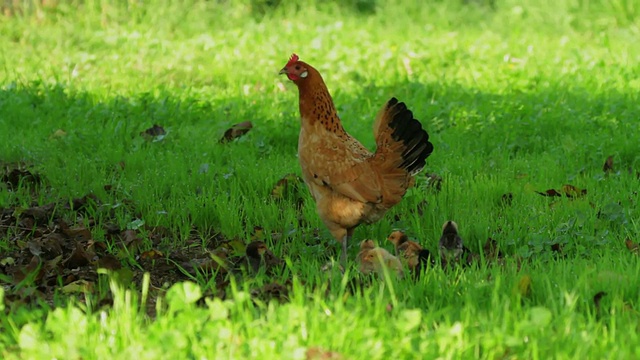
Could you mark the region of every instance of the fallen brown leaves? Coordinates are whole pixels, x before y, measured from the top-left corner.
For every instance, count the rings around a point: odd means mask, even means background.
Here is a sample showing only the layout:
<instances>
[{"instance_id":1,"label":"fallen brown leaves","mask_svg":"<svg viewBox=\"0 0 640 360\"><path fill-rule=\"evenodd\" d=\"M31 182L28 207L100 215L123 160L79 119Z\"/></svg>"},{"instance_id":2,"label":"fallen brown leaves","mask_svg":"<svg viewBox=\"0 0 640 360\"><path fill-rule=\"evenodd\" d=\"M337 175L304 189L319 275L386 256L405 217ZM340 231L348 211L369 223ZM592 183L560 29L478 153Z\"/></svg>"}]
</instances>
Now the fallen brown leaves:
<instances>
[{"instance_id":1,"label":"fallen brown leaves","mask_svg":"<svg viewBox=\"0 0 640 360\"><path fill-rule=\"evenodd\" d=\"M596 311L596 315L599 316L600 316L601 310L601 301L604 296L608 294L602 290L594 295L593 300Z\"/></svg>"},{"instance_id":2,"label":"fallen brown leaves","mask_svg":"<svg viewBox=\"0 0 640 360\"><path fill-rule=\"evenodd\" d=\"M254 298L264 302L268 302L272 300L275 300L281 303L285 303L289 301L289 293L291 285L289 281L284 285L279 283L273 282L252 290L250 295Z\"/></svg>"},{"instance_id":3,"label":"fallen brown leaves","mask_svg":"<svg viewBox=\"0 0 640 360\"><path fill-rule=\"evenodd\" d=\"M587 194L587 189L580 189L575 186L568 184L563 185L561 190L550 189L540 192L537 191L537 193L543 196L552 197L562 197L563 195L569 198L574 198L581 197Z\"/></svg>"},{"instance_id":4,"label":"fallen brown leaves","mask_svg":"<svg viewBox=\"0 0 640 360\"><path fill-rule=\"evenodd\" d=\"M324 349L320 347L312 347L307 349L305 356L305 360L340 360L345 358L342 355L336 352Z\"/></svg>"},{"instance_id":5,"label":"fallen brown leaves","mask_svg":"<svg viewBox=\"0 0 640 360\"><path fill-rule=\"evenodd\" d=\"M277 181L271 191L270 196L273 200L279 203L287 202L292 205L298 210L300 210L304 204L304 199L302 193L303 181L301 177L295 174L291 173L287 174Z\"/></svg>"},{"instance_id":6,"label":"fallen brown leaves","mask_svg":"<svg viewBox=\"0 0 640 360\"><path fill-rule=\"evenodd\" d=\"M225 297L229 273L240 276L247 273L247 258L244 253L245 246L242 240L226 238L218 233L208 233L194 229L184 243L177 246L173 244L178 236L162 226L150 227L139 221L142 225L127 229L119 227L115 217L108 206L103 206L97 197L91 194L80 198L24 208L18 207L0 208L0 237L8 239L8 251L3 251L0 261L0 273L7 275L0 277L0 285L13 289L6 295L7 311L19 306L44 301L54 306L55 293L76 294L82 302L86 296L95 296L94 304L110 305L111 297L108 282L99 280L103 273L100 269L106 270L110 279L126 286L134 283L140 285L144 273L150 273L150 302L147 309L152 316L156 308L151 304L172 284L204 274L215 281L215 291L211 291L212 296ZM281 302L288 300L288 291L273 284L258 290L255 295L262 299L273 299ZM260 255L264 262L256 265L273 267L274 255L265 246L267 257ZM96 221L95 214L100 214L101 221ZM279 259L278 266L285 264Z\"/></svg>"},{"instance_id":7,"label":"fallen brown leaves","mask_svg":"<svg viewBox=\"0 0 640 360\"><path fill-rule=\"evenodd\" d=\"M637 243L632 241L630 238L626 238L628 239L625 239L625 245L629 251L633 254L638 255L640 255L640 244Z\"/></svg>"},{"instance_id":8,"label":"fallen brown leaves","mask_svg":"<svg viewBox=\"0 0 640 360\"><path fill-rule=\"evenodd\" d=\"M614 156L608 156L605 161L602 169L606 176L615 174L617 175L621 174L621 170L616 170L616 168L614 164ZM628 175L633 176L634 168L630 166L627 169L627 171ZM636 179L640 180L640 171L636 171L635 174Z\"/></svg>"},{"instance_id":9,"label":"fallen brown leaves","mask_svg":"<svg viewBox=\"0 0 640 360\"><path fill-rule=\"evenodd\" d=\"M512 204L513 200L513 194L511 193L506 193L502 195L500 200L500 204L504 206L509 206Z\"/></svg>"},{"instance_id":10,"label":"fallen brown leaves","mask_svg":"<svg viewBox=\"0 0 640 360\"><path fill-rule=\"evenodd\" d=\"M224 143L229 142L240 137L244 135L251 130L253 126L252 122L248 121L246 121L233 125L232 127L225 131L222 138L220 139L220 143Z\"/></svg>"},{"instance_id":11,"label":"fallen brown leaves","mask_svg":"<svg viewBox=\"0 0 640 360\"><path fill-rule=\"evenodd\" d=\"M152 127L140 133L141 136L146 140L158 141L163 139L166 136L167 132L162 126L155 124Z\"/></svg>"},{"instance_id":12,"label":"fallen brown leaves","mask_svg":"<svg viewBox=\"0 0 640 360\"><path fill-rule=\"evenodd\" d=\"M45 204L16 205L0 209L0 237L8 239L8 249L0 258L0 285L13 289L6 297L9 304L19 305L43 300L52 304L55 293L76 294L81 298L89 294L96 296L100 305L111 302L108 287L101 288L99 279L103 268L122 284L140 283L144 272L151 275L151 297L162 295L165 289L172 284L204 274L213 278L215 285L204 294L225 298L230 274L252 274L264 268L267 275L274 275L285 264L266 247L266 238L284 237L283 234L267 233L259 226L255 227L250 239L229 239L218 233L194 229L187 239L182 239L180 246L174 246L178 235L160 226L151 227L143 224L125 229L94 194L90 194L83 197ZM43 185L43 178L24 164L12 165L1 164L0 169L0 185L11 191L21 188L36 190ZM268 195L272 201L301 210L303 205L302 180L295 174L287 174L278 180ZM507 259L494 238L488 238L480 253L464 252L462 265L467 266L479 263L482 253L486 263L504 266ZM250 292L253 298L264 302L273 300L281 302L288 301L291 283L273 281ZM582 198L588 191L566 183L559 189L550 189L536 193L548 197ZM221 142L231 141L247 133L253 127L249 121L234 126L225 132ZM523 275L513 290L522 297L530 296L532 279L529 275ZM155 125L141 133L143 137L156 140L168 133L161 126ZM436 192L441 189L443 178L435 174L426 174L426 186ZM422 199L411 212L421 218L429 204ZM640 245L627 238L625 244L629 251L636 255L640 254ZM514 193L506 193L499 200L504 207L512 204ZM603 167L604 173L612 173L614 169L613 157L608 157ZM562 243L550 244L553 253L562 255L564 251ZM416 253L417 259L434 266L433 258ZM322 243L316 229L309 247ZM312 352L312 356L331 356L331 352ZM520 257L512 257L518 270L521 264ZM598 308L601 296L595 295L594 302ZM115 165L117 171L124 169L125 163ZM258 245L256 255L250 251L253 245ZM105 190L112 191L112 185L105 185Z\"/></svg>"},{"instance_id":13,"label":"fallen brown leaves","mask_svg":"<svg viewBox=\"0 0 640 360\"><path fill-rule=\"evenodd\" d=\"M483 251L485 259L492 261L502 259L504 258L504 255L500 249L498 244L496 240L490 237L488 237L483 247Z\"/></svg>"},{"instance_id":14,"label":"fallen brown leaves","mask_svg":"<svg viewBox=\"0 0 640 360\"><path fill-rule=\"evenodd\" d=\"M427 180L427 184L428 188L432 189L436 192L440 191L442 187L443 179L442 177L434 173L425 173L425 176Z\"/></svg>"},{"instance_id":15,"label":"fallen brown leaves","mask_svg":"<svg viewBox=\"0 0 640 360\"><path fill-rule=\"evenodd\" d=\"M614 160L613 156L608 156L603 166L603 172L608 173L610 173L614 171Z\"/></svg>"},{"instance_id":16,"label":"fallen brown leaves","mask_svg":"<svg viewBox=\"0 0 640 360\"><path fill-rule=\"evenodd\" d=\"M9 190L13 191L22 186L31 189L34 187L42 184L42 179L40 175L32 171L27 164L21 163L4 163L0 162L0 183L5 184Z\"/></svg>"}]
</instances>

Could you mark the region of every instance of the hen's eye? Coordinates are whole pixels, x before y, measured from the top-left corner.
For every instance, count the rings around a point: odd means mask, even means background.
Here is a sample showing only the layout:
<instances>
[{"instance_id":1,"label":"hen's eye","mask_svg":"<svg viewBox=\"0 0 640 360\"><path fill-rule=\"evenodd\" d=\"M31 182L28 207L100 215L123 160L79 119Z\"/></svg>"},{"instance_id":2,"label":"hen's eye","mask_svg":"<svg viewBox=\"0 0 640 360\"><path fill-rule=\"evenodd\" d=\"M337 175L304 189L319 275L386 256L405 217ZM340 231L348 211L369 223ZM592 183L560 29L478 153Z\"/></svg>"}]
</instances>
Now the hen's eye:
<instances>
[{"instance_id":1,"label":"hen's eye","mask_svg":"<svg viewBox=\"0 0 640 360\"><path fill-rule=\"evenodd\" d=\"M296 65L295 68L296 70L300 70L300 66L298 65Z\"/></svg>"}]
</instances>

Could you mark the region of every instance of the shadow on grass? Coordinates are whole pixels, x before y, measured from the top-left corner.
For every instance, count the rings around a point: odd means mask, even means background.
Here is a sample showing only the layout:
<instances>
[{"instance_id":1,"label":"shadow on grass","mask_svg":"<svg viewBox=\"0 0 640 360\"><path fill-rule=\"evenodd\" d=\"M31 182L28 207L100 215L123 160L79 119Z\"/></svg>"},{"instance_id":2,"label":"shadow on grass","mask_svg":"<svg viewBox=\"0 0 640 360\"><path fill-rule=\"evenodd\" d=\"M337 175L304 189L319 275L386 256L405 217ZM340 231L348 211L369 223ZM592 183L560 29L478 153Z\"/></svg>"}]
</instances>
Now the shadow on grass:
<instances>
[{"instance_id":1,"label":"shadow on grass","mask_svg":"<svg viewBox=\"0 0 640 360\"><path fill-rule=\"evenodd\" d=\"M212 100L191 95L187 97L166 92L144 93L101 100L92 94L70 90L63 85L33 83L26 86L7 85L0 90L0 116L2 129L0 137L0 161L45 164L44 169L63 166L72 174L103 177L109 181L117 181L113 169L124 163L142 174L149 169L165 173L154 183L169 194L176 183L187 185L193 178L174 175L170 165L194 161L183 172L207 172L213 179L262 164L276 163L288 172L299 172L295 159L299 121L296 98L284 93L274 105L268 96L259 101L252 97L241 97ZM436 150L430 159L436 166L449 156L462 157L470 155L489 158L497 153L524 158L556 153L561 157L571 157L583 162L601 163L608 155L615 155L620 166L637 168L640 162L636 140L640 134L638 98L633 94L624 94L612 91L595 96L586 91L568 90L555 85L537 89L533 83L523 90L514 89L504 94L493 94L450 84L435 83L425 84L406 81L386 87L365 86L357 93L339 92L335 100L347 130L372 149L374 141L371 129L374 115L387 99L394 96L405 102L431 135ZM217 143L230 126L247 120L253 121L254 128L247 135L226 146ZM158 139L159 146L149 146L149 140L139 135L156 123L168 131L166 138ZM248 172L242 174L245 191L266 190L263 180ZM75 180L75 194L79 196L106 185ZM94 168L85 168L89 162ZM142 181L130 178L124 181Z\"/></svg>"},{"instance_id":2,"label":"shadow on grass","mask_svg":"<svg viewBox=\"0 0 640 360\"><path fill-rule=\"evenodd\" d=\"M236 98L209 100L160 92L99 100L92 94L70 90L64 86L33 83L26 86L7 85L0 89L1 162L7 163L26 162L44 170L43 177L47 180L46 166L39 165L58 158L51 153L61 150L66 173L82 177L85 162L105 163L104 181L122 181L115 168L121 160L129 166L131 152L148 151L139 166L158 167L154 159L172 152L183 158L207 149L216 157L225 157L217 165L240 161L247 167L263 166L289 153L287 172L299 172L294 157L297 141L298 124L297 103L281 101L273 105L247 98ZM2 265L6 277L1 281L21 289L13 300L18 303L31 302L35 290L46 294L45 299L50 302L59 288L83 290L80 281L101 285L100 301L110 302L106 284L95 271L98 265L119 274L120 281L140 283L144 271L152 272L152 285L160 289L167 283L190 279L206 284L214 295L224 297L226 267L239 269L245 257L232 255L243 247L244 241L225 236L213 227L203 227L202 223L182 224L182 235L174 232L181 227L152 225L134 221L153 209L146 206L136 207L137 199L127 199L128 194L115 195L106 187L89 201L85 199L81 210L57 188L44 186L45 192L63 201L43 205L41 194L20 190L20 179L11 186L2 188L4 203L0 220L0 238L9 239L2 246L14 260L11 265ZM492 94L449 84L405 82L382 88L369 86L354 94L340 93L335 102L346 121L346 128L357 136L370 133L374 114L388 97L395 96L409 105L431 134L435 149L434 156L487 156L497 151L527 157L554 151L565 157L565 143L571 138L576 158L591 157L598 162L615 152L624 164L638 165L637 139L639 135L637 96L611 92L598 96L557 87ZM141 133L155 124L171 130L174 141L162 150L151 149ZM228 146L216 144L227 127L250 118L256 127L245 137ZM166 186L188 186L190 175L178 175L161 167ZM245 189L259 189L264 180L253 177L243 178ZM176 222L189 222L193 216L173 213ZM364 109L363 100L368 96L376 109ZM128 228L121 227L119 216L131 219ZM224 165L210 172L226 177ZM217 261L202 249L201 244L216 254ZM77 192L92 193L92 188L75 188ZM260 146L271 148L269 153L260 152ZM235 209L238 217L246 216L246 212ZM224 216L213 214L215 224ZM55 142L67 138L65 147ZM255 150L238 153L248 146ZM96 233L104 240L95 242ZM175 239L187 237L177 245ZM372 119L357 122L353 118ZM122 204L118 211L112 204ZM88 176L101 176L99 171ZM212 274L214 281L205 280Z\"/></svg>"},{"instance_id":3,"label":"shadow on grass","mask_svg":"<svg viewBox=\"0 0 640 360\"><path fill-rule=\"evenodd\" d=\"M406 102L432 134L445 132L452 127L462 131L491 133L496 130L500 135L510 133L517 137L510 147L514 151L541 151L534 143L528 143L527 138L537 138L543 147L547 141L576 132L620 131L625 133L638 131L637 119L640 112L637 95L611 91L593 96L589 90L564 89L558 86L538 87L534 82L508 91L503 94L484 93L477 90L450 84L432 83L428 84L406 81L386 87L363 86L361 91L350 93L340 92L335 101L348 128L353 124L357 131L370 129L371 124L364 121L354 124L354 116L372 119L379 107L392 95ZM24 135L47 131L56 125L68 124L80 128L88 124L97 131L114 127L123 135L134 137L154 124L179 128L202 127L210 135L219 139L232 124L247 120L259 123L261 119L267 124L255 127L257 132L263 131L275 145L285 143L287 147L297 143L298 118L297 101L284 96L275 104L255 101L251 96L210 100L203 97L184 97L168 92L140 93L126 98L118 96L104 101L96 99L92 94L70 90L63 85L48 85L33 83L26 86L7 85L0 90L0 115L3 120L3 126L11 131L4 132L7 140L16 137L16 133ZM274 132L265 127L282 125L286 127ZM364 98L373 108L364 109ZM5 141L5 152L12 142Z\"/></svg>"}]
</instances>

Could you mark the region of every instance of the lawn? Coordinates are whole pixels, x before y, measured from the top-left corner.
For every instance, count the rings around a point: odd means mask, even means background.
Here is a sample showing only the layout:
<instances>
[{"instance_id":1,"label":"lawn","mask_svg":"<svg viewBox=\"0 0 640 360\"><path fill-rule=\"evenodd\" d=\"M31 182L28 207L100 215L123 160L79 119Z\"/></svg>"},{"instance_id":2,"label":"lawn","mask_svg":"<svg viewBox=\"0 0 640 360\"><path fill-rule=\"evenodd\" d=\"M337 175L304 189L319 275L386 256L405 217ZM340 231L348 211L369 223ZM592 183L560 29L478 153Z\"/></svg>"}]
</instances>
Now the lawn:
<instances>
[{"instance_id":1,"label":"lawn","mask_svg":"<svg viewBox=\"0 0 640 360\"><path fill-rule=\"evenodd\" d=\"M6 1L0 8L0 352L3 359L385 359L389 358L496 359L640 358L640 263L638 255L640 202L640 7L632 0L433 1L423 5L411 0L326 2L230 1ZM393 252L386 236L399 228L435 254L444 221L455 220L467 247L481 258L469 267L429 267L418 280L362 277L354 262L358 248L354 240L346 275L323 266L340 255L339 247L319 219L308 191L298 181L297 142L300 123L296 86L278 73L293 52L322 72L347 131L372 150L374 115L393 95L407 104L429 133L435 149L403 201L376 224L359 226L353 237L358 241L369 238ZM262 240L286 266L253 272L243 267L245 246L253 240ZM228 128L249 121L253 125L247 133L222 142ZM503 256L496 260L483 246L493 238Z\"/></svg>"}]
</instances>

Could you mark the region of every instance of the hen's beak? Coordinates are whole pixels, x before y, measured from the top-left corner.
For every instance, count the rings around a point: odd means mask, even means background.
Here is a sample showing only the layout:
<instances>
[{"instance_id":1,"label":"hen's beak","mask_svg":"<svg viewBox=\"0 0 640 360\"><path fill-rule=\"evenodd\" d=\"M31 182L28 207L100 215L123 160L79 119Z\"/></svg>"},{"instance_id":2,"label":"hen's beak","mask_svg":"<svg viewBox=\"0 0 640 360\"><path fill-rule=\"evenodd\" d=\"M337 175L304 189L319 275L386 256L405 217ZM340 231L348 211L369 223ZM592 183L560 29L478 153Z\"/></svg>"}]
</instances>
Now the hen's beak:
<instances>
[{"instance_id":1,"label":"hen's beak","mask_svg":"<svg viewBox=\"0 0 640 360\"><path fill-rule=\"evenodd\" d=\"M286 67L284 68L279 71L279 75L285 74L289 73L288 72Z\"/></svg>"}]
</instances>

